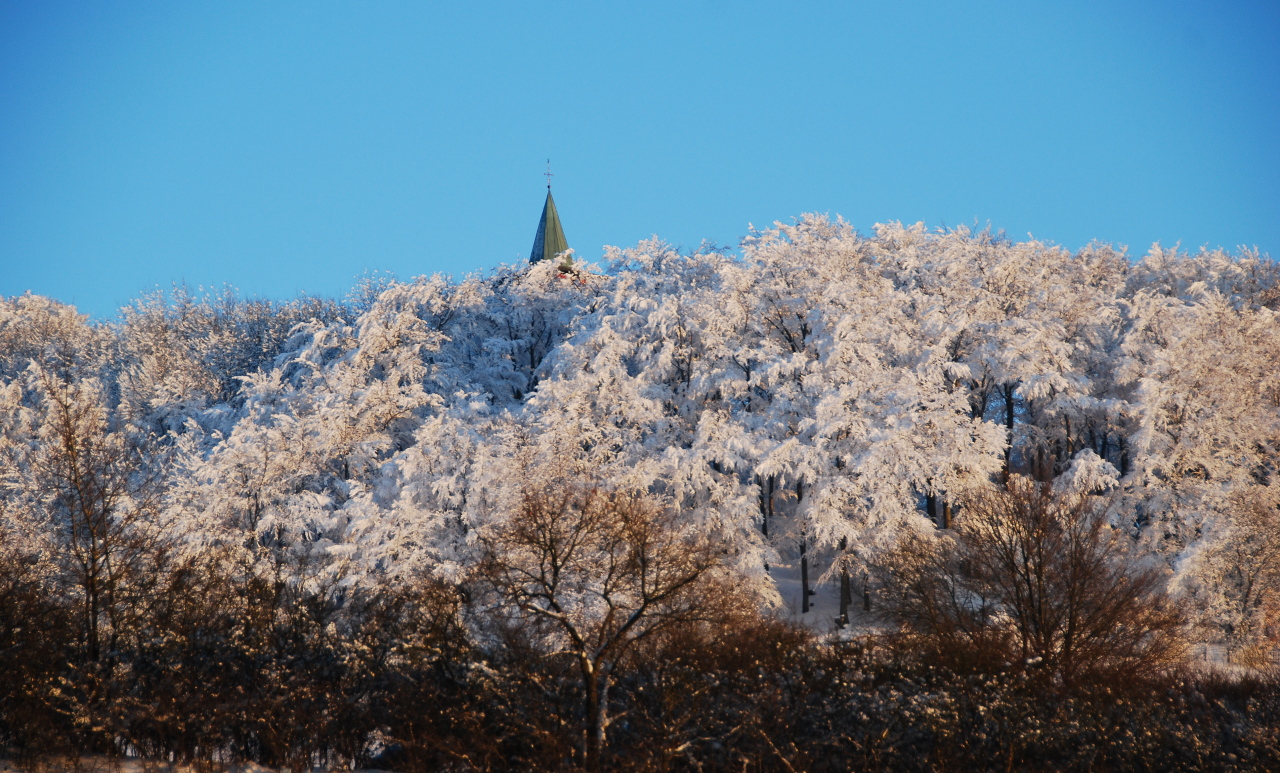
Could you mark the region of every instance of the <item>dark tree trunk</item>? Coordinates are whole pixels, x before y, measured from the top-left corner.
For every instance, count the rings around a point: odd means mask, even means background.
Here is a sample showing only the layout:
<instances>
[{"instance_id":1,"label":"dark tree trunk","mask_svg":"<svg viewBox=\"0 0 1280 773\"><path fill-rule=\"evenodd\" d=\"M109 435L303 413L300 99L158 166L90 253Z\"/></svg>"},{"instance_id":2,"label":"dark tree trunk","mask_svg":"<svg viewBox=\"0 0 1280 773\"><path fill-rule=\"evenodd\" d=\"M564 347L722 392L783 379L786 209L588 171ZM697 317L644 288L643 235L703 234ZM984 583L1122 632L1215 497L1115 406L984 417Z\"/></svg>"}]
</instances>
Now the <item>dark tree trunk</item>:
<instances>
[{"instance_id":1,"label":"dark tree trunk","mask_svg":"<svg viewBox=\"0 0 1280 773\"><path fill-rule=\"evenodd\" d=\"M978 399L970 398L971 412L971 418L980 419L985 416L989 397L989 388L984 387L980 389L971 381L971 394L977 391L980 395Z\"/></svg>"},{"instance_id":2,"label":"dark tree trunk","mask_svg":"<svg viewBox=\"0 0 1280 773\"><path fill-rule=\"evenodd\" d=\"M760 488L760 496L759 505L762 519L761 524L762 536L769 537L769 521L773 514L774 510L775 476L770 475L766 480L757 475L757 482Z\"/></svg>"},{"instance_id":3,"label":"dark tree trunk","mask_svg":"<svg viewBox=\"0 0 1280 773\"><path fill-rule=\"evenodd\" d=\"M760 489L760 499L759 503L761 514L761 525L762 535L767 539L769 535L769 521L774 511L774 494L775 478L772 474L765 481L757 474L757 482ZM764 567L765 571L769 572L769 563L765 562Z\"/></svg>"},{"instance_id":4,"label":"dark tree trunk","mask_svg":"<svg viewBox=\"0 0 1280 773\"><path fill-rule=\"evenodd\" d=\"M584 740L584 768L595 773L602 769L602 758L606 740L607 714L607 698L609 679L609 671L607 667L598 663L595 667L584 661L583 670L586 695L586 736Z\"/></svg>"},{"instance_id":5,"label":"dark tree trunk","mask_svg":"<svg viewBox=\"0 0 1280 773\"><path fill-rule=\"evenodd\" d=\"M86 579L85 603L86 619L85 623L87 656L90 663L97 663L100 658L99 620L100 616L99 609L100 604L96 578L92 575Z\"/></svg>"},{"instance_id":6,"label":"dark tree trunk","mask_svg":"<svg viewBox=\"0 0 1280 773\"><path fill-rule=\"evenodd\" d=\"M801 562L802 598L802 613L808 613L810 610L810 593L807 550L807 545L803 540L800 544Z\"/></svg>"},{"instance_id":7,"label":"dark tree trunk","mask_svg":"<svg viewBox=\"0 0 1280 773\"><path fill-rule=\"evenodd\" d=\"M802 586L802 614L810 611L810 597L813 593L810 588L809 579L807 551L807 538L802 538L800 543ZM797 509L803 498L804 493L803 480L796 480Z\"/></svg>"},{"instance_id":8,"label":"dark tree trunk","mask_svg":"<svg viewBox=\"0 0 1280 773\"><path fill-rule=\"evenodd\" d=\"M842 568L840 580L840 594L839 623L841 627L848 624L848 615L850 604L852 599L850 578L847 569Z\"/></svg>"},{"instance_id":9,"label":"dark tree trunk","mask_svg":"<svg viewBox=\"0 0 1280 773\"><path fill-rule=\"evenodd\" d=\"M1011 471L1011 460L1014 437L1015 420L1014 395L1015 386L1011 381L1003 386L1003 394L1005 406L1006 431L1007 435L1002 474L1002 483L1007 485Z\"/></svg>"}]
</instances>

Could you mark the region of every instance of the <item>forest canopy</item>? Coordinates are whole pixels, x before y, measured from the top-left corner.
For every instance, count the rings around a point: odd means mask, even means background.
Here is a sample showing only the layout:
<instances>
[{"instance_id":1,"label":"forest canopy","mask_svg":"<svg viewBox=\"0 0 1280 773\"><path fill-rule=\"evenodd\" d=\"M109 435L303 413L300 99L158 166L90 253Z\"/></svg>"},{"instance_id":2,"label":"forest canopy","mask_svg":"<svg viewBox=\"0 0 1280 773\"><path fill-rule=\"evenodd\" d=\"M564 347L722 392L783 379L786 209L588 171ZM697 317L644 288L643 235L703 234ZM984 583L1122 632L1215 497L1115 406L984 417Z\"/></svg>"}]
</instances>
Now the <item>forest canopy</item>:
<instances>
[{"instance_id":1,"label":"forest canopy","mask_svg":"<svg viewBox=\"0 0 1280 773\"><path fill-rule=\"evenodd\" d=\"M782 567L801 567L807 584L853 582L869 593L903 545L947 546L966 510L1015 481L1034 481L1046 493L1089 500L1090 522L1186 613L1196 639L1243 650L1274 638L1280 621L1280 479L1280 265L1258 253L1155 248L1138 260L1102 243L1075 251L992 232L887 224L864 236L842 221L812 215L748 235L737 254L713 248L684 253L656 240L607 251L598 265L574 258L518 264L455 280L439 276L365 282L345 300L268 301L176 290L141 297L112 321L94 322L54 299L27 295L0 300L0 552L26 587L54 588L76 611L66 624L81 662L99 664L130 647L155 646L152 599L210 566L279 614L287 596L320 604L327 621L366 619L387 587L447 595L488 566L507 572L490 590L544 616L556 637L556 611L510 577L523 558L499 550L535 494L573 490L589 500L631 502L675 544L699 546L697 577L712 577L733 610L781 606L775 575Z\"/></svg>"}]
</instances>

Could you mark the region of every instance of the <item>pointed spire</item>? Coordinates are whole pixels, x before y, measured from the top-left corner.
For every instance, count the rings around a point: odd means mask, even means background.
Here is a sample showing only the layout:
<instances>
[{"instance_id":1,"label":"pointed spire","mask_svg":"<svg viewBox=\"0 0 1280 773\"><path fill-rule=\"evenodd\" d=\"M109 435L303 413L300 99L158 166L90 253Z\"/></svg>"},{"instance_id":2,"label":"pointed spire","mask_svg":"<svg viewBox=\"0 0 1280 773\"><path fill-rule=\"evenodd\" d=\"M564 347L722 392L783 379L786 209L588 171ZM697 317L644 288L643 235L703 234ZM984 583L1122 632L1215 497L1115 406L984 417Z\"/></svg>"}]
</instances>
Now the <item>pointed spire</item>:
<instances>
[{"instance_id":1,"label":"pointed spire","mask_svg":"<svg viewBox=\"0 0 1280 773\"><path fill-rule=\"evenodd\" d=\"M552 259L558 254L567 250L568 246L550 189L550 173L548 164L548 176L547 195L542 214L529 260L533 264L545 259Z\"/></svg>"}]
</instances>

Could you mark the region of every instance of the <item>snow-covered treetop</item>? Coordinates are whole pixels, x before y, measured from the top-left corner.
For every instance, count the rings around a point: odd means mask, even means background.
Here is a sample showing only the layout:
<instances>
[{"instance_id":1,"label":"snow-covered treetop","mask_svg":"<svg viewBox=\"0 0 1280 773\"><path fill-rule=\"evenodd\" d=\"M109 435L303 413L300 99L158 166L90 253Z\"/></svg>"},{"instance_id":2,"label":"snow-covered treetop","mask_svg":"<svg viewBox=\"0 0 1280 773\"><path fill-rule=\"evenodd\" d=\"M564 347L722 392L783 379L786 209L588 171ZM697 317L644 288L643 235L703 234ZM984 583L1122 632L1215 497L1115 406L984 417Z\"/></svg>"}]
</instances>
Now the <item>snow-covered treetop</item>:
<instances>
[{"instance_id":1,"label":"snow-covered treetop","mask_svg":"<svg viewBox=\"0 0 1280 773\"><path fill-rule=\"evenodd\" d=\"M554 478L646 494L735 551L732 561L766 599L773 592L765 564L787 564L803 549L828 573L864 563L906 531L927 535L964 507L965 496L1016 471L1076 492L1110 496L1116 525L1175 567L1209 566L1209 561L1180 561L1231 530L1204 527L1250 491L1272 485L1280 439L1280 325L1280 268L1255 252L1189 254L1157 247L1137 262L1103 244L1072 251L1034 241L1014 242L997 233L888 223L863 236L842 220L810 215L749 234L737 255L709 248L684 254L657 240L607 250L600 266L573 257L500 267L486 275L367 281L345 302L305 299L287 304L177 291L140 298L111 324L93 324L68 306L32 294L0 300L0 490L4 517L36 523L41 499L29 487L48 435L49 402L60 387L96 412L84 431L150 451L135 460L163 480L163 516L192 545L222 544L261 567L305 553L347 583L429 573L465 574L477 551L476 535L505 517L524 492Z\"/></svg>"}]
</instances>

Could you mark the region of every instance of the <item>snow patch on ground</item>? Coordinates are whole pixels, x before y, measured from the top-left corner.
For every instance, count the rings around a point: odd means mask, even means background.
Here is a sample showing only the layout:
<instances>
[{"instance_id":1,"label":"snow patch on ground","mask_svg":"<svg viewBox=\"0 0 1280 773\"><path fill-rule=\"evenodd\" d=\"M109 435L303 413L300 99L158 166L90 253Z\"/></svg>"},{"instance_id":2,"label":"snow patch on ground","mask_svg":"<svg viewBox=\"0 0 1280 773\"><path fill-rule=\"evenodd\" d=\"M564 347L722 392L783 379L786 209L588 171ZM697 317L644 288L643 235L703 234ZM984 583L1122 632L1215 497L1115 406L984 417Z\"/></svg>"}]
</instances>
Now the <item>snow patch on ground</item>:
<instances>
[{"instance_id":1,"label":"snow patch on ground","mask_svg":"<svg viewBox=\"0 0 1280 773\"><path fill-rule=\"evenodd\" d=\"M885 625L875 613L874 605L871 613L864 611L860 590L855 584L853 600L849 607L849 624L841 629L836 622L839 616L840 596L838 583L834 582L815 584L816 573L811 566L810 598L809 611L803 613L803 599L800 567L797 563L788 565L771 565L769 573L784 604L778 615L806 626L820 634L846 639L886 630Z\"/></svg>"}]
</instances>

